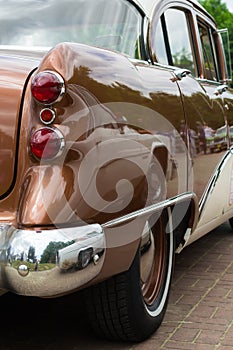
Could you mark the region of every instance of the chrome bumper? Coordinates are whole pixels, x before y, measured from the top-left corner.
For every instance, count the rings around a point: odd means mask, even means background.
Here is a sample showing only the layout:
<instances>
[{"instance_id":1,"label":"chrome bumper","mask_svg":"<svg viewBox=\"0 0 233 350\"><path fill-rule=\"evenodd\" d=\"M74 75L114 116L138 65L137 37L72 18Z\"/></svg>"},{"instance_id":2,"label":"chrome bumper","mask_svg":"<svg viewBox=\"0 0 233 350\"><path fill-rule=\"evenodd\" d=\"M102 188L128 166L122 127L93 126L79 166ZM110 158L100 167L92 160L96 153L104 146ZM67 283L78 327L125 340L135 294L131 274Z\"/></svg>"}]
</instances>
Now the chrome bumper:
<instances>
[{"instance_id":1,"label":"chrome bumper","mask_svg":"<svg viewBox=\"0 0 233 350\"><path fill-rule=\"evenodd\" d=\"M90 281L98 275L103 265L106 247L105 246L105 236L102 227L97 224L76 227L64 228L60 228L49 230L27 230L17 229L9 224L0 224L0 289L13 292L19 294L31 296L50 297L73 291Z\"/></svg>"}]
</instances>

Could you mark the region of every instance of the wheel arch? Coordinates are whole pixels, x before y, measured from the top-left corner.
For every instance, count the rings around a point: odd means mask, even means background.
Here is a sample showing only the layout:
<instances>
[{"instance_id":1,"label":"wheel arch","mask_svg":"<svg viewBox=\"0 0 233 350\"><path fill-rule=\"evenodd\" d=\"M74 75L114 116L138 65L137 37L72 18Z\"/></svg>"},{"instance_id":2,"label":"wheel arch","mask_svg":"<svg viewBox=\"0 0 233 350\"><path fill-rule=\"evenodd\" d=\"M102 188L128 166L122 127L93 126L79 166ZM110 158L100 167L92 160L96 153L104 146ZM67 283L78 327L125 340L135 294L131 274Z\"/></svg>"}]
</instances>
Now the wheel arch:
<instances>
[{"instance_id":1,"label":"wheel arch","mask_svg":"<svg viewBox=\"0 0 233 350\"><path fill-rule=\"evenodd\" d=\"M153 149L153 154L155 157L159 162L165 175L167 174L168 164L168 150L166 146L164 145L159 145Z\"/></svg>"},{"instance_id":2,"label":"wheel arch","mask_svg":"<svg viewBox=\"0 0 233 350\"><path fill-rule=\"evenodd\" d=\"M195 229L197 225L198 220L198 216L199 210L197 197L194 193L193 196L190 200L186 200L178 204L172 208L172 218L173 228L175 239L175 243L176 253L180 253L187 244L192 233Z\"/></svg>"}]
</instances>

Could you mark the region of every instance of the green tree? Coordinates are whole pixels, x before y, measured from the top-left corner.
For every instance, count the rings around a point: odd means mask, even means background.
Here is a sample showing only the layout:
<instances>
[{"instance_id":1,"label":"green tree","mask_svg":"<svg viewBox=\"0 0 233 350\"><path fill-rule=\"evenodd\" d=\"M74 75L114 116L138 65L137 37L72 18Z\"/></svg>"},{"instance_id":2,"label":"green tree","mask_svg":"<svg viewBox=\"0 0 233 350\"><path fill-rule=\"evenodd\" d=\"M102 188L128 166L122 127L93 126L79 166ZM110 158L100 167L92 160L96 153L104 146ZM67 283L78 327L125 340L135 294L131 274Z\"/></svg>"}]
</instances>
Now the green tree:
<instances>
[{"instance_id":1,"label":"green tree","mask_svg":"<svg viewBox=\"0 0 233 350\"><path fill-rule=\"evenodd\" d=\"M35 247L31 246L30 245L28 252L28 259L26 260L34 262L35 258Z\"/></svg>"},{"instance_id":2,"label":"green tree","mask_svg":"<svg viewBox=\"0 0 233 350\"><path fill-rule=\"evenodd\" d=\"M233 18L233 14L227 9L227 5L220 0L199 0L199 1L204 8L213 16L216 21L219 28L222 28L229 27L233 28L232 20Z\"/></svg>"},{"instance_id":3,"label":"green tree","mask_svg":"<svg viewBox=\"0 0 233 350\"><path fill-rule=\"evenodd\" d=\"M41 263L56 263L57 253L57 251L61 249L74 243L74 241L70 241L65 243L63 242L59 242L51 241L45 249L41 257L40 262Z\"/></svg>"},{"instance_id":4,"label":"green tree","mask_svg":"<svg viewBox=\"0 0 233 350\"><path fill-rule=\"evenodd\" d=\"M220 0L199 0L200 4L213 16L216 22L219 29L228 28L230 41L231 59L231 63L233 66L233 13L231 13L228 9L226 4Z\"/></svg>"}]
</instances>

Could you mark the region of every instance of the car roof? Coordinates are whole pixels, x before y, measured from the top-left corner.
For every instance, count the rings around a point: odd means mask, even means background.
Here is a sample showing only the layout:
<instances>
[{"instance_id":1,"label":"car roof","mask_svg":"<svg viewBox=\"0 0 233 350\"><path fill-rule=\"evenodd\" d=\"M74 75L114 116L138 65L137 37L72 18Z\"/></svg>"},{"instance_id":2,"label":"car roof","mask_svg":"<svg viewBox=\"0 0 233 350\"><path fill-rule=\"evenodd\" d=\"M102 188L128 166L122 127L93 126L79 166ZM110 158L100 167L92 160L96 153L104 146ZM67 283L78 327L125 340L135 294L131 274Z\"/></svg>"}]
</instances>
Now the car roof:
<instances>
[{"instance_id":1,"label":"car roof","mask_svg":"<svg viewBox=\"0 0 233 350\"><path fill-rule=\"evenodd\" d=\"M150 18L155 7L160 4L164 3L164 0L131 0L140 7L146 15L146 16ZM203 12L206 14L207 14L207 12L200 4L197 0L183 0L184 3L188 3L197 7ZM167 1L171 3L175 1Z\"/></svg>"}]
</instances>

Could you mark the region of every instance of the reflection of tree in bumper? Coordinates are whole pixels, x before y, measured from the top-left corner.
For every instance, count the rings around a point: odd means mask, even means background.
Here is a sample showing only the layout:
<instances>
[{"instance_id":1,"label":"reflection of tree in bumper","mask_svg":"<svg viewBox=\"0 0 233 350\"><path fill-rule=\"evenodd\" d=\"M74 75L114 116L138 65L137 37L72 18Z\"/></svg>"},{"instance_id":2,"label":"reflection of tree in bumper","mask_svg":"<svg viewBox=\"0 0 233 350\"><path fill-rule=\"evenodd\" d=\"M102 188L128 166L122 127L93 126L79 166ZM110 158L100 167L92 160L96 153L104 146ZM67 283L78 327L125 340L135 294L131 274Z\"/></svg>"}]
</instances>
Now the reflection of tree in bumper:
<instances>
[{"instance_id":1,"label":"reflection of tree in bumper","mask_svg":"<svg viewBox=\"0 0 233 350\"><path fill-rule=\"evenodd\" d=\"M1 225L0 229L1 247L1 271L0 288L16 292L20 294L40 296L50 296L70 292L74 289L80 287L98 275L103 265L105 252L106 248L104 232L100 225L97 224L75 227L33 231L28 230L16 229L10 225ZM72 267L75 263L76 270L71 274L66 277L62 276L64 271L63 266L63 262L68 263L68 268ZM85 252L92 250L88 260Z\"/></svg>"}]
</instances>

